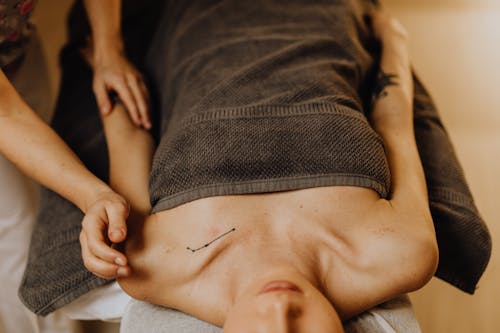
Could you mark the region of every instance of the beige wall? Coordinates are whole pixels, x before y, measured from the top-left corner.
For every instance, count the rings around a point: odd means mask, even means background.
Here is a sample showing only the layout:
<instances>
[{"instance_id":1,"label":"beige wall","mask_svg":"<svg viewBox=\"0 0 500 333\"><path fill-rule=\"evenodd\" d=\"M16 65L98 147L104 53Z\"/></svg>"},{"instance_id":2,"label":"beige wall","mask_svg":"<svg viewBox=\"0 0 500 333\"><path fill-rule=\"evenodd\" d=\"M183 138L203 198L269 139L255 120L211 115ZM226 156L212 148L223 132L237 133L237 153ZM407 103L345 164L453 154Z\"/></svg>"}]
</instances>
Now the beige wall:
<instances>
[{"instance_id":1,"label":"beige wall","mask_svg":"<svg viewBox=\"0 0 500 333\"><path fill-rule=\"evenodd\" d=\"M59 83L59 78L58 57L60 49L66 39L66 17L69 9L73 2L72 0L43 0L38 2L38 4L34 14L33 20L37 27L46 56L47 63L49 68L49 72L51 75L49 84L50 84L53 95L53 100L55 100Z\"/></svg>"},{"instance_id":2,"label":"beige wall","mask_svg":"<svg viewBox=\"0 0 500 333\"><path fill-rule=\"evenodd\" d=\"M389 10L401 19L411 34L411 52L414 65L435 99L464 168L478 207L490 228L493 238L493 253L490 263L475 295L469 296L436 279L423 289L411 296L424 332L433 333L443 332L466 333L474 332L489 333L500 332L500 311L496 302L500 300L500 259L496 250L496 241L500 235L500 181L497 173L500 169L500 1L496 0L392 0L384 2Z\"/></svg>"}]
</instances>

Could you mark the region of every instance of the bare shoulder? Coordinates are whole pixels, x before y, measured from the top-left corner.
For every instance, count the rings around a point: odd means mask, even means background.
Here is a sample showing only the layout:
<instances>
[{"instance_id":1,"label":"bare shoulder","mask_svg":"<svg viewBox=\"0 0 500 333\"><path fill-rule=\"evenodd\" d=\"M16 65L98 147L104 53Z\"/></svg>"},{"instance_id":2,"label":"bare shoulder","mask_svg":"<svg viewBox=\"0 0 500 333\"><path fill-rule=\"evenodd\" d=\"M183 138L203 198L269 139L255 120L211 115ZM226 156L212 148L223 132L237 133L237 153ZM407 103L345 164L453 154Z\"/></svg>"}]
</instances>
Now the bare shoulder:
<instances>
[{"instance_id":1,"label":"bare shoulder","mask_svg":"<svg viewBox=\"0 0 500 333\"><path fill-rule=\"evenodd\" d=\"M124 278L119 278L118 282L124 291L131 296L137 299L164 306L178 308L180 304L185 304L187 297L193 293L193 282L196 286L197 279L222 249L220 245L207 248L195 255L189 250L189 246L203 245L210 236L207 237L206 229L211 229L208 214L206 210L206 220L199 218L199 212L192 208L201 206L190 204L184 208L168 210L147 216L143 219L129 226L130 231L124 249L132 271L130 275Z\"/></svg>"},{"instance_id":2,"label":"bare shoulder","mask_svg":"<svg viewBox=\"0 0 500 333\"><path fill-rule=\"evenodd\" d=\"M165 221L153 214L133 221L129 220L128 225L129 230L127 239L124 245L124 251L132 271L129 276L116 279L121 287L126 293L135 298L141 300L163 305L168 305L163 298L164 294L168 294L168 291L176 286L179 281L179 274L183 273L186 265L181 265L175 254L178 250L178 245L172 238L171 234L165 226ZM169 269L177 266L176 270Z\"/></svg>"},{"instance_id":3,"label":"bare shoulder","mask_svg":"<svg viewBox=\"0 0 500 333\"><path fill-rule=\"evenodd\" d=\"M380 199L373 207L369 218L373 223L373 227L367 229L363 236L367 238L363 240L364 254L367 266L372 266L374 273L379 272L383 275L388 272L395 273L394 278L400 279L405 288L418 289L430 279L435 271L438 259L438 248L432 220L426 212L401 210L393 206L389 200Z\"/></svg>"},{"instance_id":4,"label":"bare shoulder","mask_svg":"<svg viewBox=\"0 0 500 333\"><path fill-rule=\"evenodd\" d=\"M350 276L345 283L350 284L339 291L338 298L343 303L338 306L342 309L343 320L349 318L367 309L401 294L417 290L424 286L433 276L437 267L438 259L438 249L434 232L429 230L427 218L418 213L410 214L403 212L392 206L390 201L379 199L362 218L359 224L364 227L357 229L357 235L353 240L351 244L356 255L347 266ZM335 289L334 284L340 282L338 280L330 282ZM341 295L345 290L349 290L350 294Z\"/></svg>"}]
</instances>

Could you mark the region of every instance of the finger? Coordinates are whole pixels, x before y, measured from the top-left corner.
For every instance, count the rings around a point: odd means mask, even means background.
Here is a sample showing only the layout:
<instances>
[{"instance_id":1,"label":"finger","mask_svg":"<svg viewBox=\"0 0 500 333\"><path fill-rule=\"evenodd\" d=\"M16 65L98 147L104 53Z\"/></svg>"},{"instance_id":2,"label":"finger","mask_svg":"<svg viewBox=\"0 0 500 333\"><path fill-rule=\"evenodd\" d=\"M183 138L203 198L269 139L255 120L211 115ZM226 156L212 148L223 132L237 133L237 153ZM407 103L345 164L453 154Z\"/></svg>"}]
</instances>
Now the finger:
<instances>
[{"instance_id":1,"label":"finger","mask_svg":"<svg viewBox=\"0 0 500 333\"><path fill-rule=\"evenodd\" d=\"M108 230L108 238L114 243L120 243L124 241L126 237L127 233L127 229L126 220L129 213L129 209L127 205L119 203L121 204L115 204L106 208L106 211L109 225Z\"/></svg>"},{"instance_id":2,"label":"finger","mask_svg":"<svg viewBox=\"0 0 500 333\"><path fill-rule=\"evenodd\" d=\"M130 90L128 86L123 79L114 84L113 88L123 102L129 113L135 125L140 126L141 122L136 105L135 99Z\"/></svg>"},{"instance_id":3,"label":"finger","mask_svg":"<svg viewBox=\"0 0 500 333\"><path fill-rule=\"evenodd\" d=\"M101 113L104 115L108 114L111 110L111 103L109 99L107 91L104 83L100 81L96 81L94 84L93 88L94 94L95 94L98 107Z\"/></svg>"},{"instance_id":4,"label":"finger","mask_svg":"<svg viewBox=\"0 0 500 333\"><path fill-rule=\"evenodd\" d=\"M147 105L148 111L148 120L151 127L152 127L151 117L150 110L151 106L150 102L150 98L149 91L146 85L143 80L140 80L139 82L139 86L144 97Z\"/></svg>"},{"instance_id":5,"label":"finger","mask_svg":"<svg viewBox=\"0 0 500 333\"><path fill-rule=\"evenodd\" d=\"M146 96L144 96L143 92L140 87L140 83L141 79L133 75L130 75L127 82L129 87L133 94L138 107L139 115L140 116L142 125L147 129L151 129L151 125L149 117L148 106L146 102Z\"/></svg>"},{"instance_id":6,"label":"finger","mask_svg":"<svg viewBox=\"0 0 500 333\"><path fill-rule=\"evenodd\" d=\"M139 86L142 93L145 99L146 104L148 109L148 119L151 126L152 126L150 113L150 109L151 105L150 102L150 98L149 91L143 79L142 78L139 82Z\"/></svg>"},{"instance_id":7,"label":"finger","mask_svg":"<svg viewBox=\"0 0 500 333\"><path fill-rule=\"evenodd\" d=\"M131 273L131 268L128 266L119 266L116 273L118 277L126 277L130 275Z\"/></svg>"},{"instance_id":8,"label":"finger","mask_svg":"<svg viewBox=\"0 0 500 333\"><path fill-rule=\"evenodd\" d=\"M120 268L118 265L107 262L99 258L92 254L89 248L86 236L83 231L80 236L80 240L82 247L82 257L86 268L95 275L105 279L112 279L116 277ZM120 272L122 274L125 272L121 269Z\"/></svg>"},{"instance_id":9,"label":"finger","mask_svg":"<svg viewBox=\"0 0 500 333\"><path fill-rule=\"evenodd\" d=\"M105 222L90 215L86 215L83 222L83 230L85 234L88 248L91 254L109 263L115 263L121 265L127 265L127 260L124 254L108 245L104 237L106 228L107 226Z\"/></svg>"},{"instance_id":10,"label":"finger","mask_svg":"<svg viewBox=\"0 0 500 333\"><path fill-rule=\"evenodd\" d=\"M139 81L139 85L142 93L145 98L145 100L149 108L150 101L150 98L149 91L145 83L143 78L141 77Z\"/></svg>"}]
</instances>

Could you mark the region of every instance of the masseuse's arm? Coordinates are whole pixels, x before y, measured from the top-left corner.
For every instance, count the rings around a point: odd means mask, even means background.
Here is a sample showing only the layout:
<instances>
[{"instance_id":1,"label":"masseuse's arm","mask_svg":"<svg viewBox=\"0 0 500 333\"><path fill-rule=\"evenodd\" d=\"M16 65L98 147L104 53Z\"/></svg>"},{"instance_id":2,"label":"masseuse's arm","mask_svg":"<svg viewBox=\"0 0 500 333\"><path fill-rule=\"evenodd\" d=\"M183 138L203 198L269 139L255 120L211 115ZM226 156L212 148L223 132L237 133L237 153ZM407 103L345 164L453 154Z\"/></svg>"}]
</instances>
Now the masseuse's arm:
<instances>
[{"instance_id":1,"label":"masseuse's arm","mask_svg":"<svg viewBox=\"0 0 500 333\"><path fill-rule=\"evenodd\" d=\"M141 74L127 59L124 52L124 46L121 34L121 0L83 0L89 17L92 30L92 60L94 72L93 88L100 111L104 116L112 111L112 103L109 97L109 92L115 92L124 103L134 123L147 129L151 129L148 106L148 91Z\"/></svg>"},{"instance_id":2,"label":"masseuse's arm","mask_svg":"<svg viewBox=\"0 0 500 333\"><path fill-rule=\"evenodd\" d=\"M103 231L112 242L119 243L125 239L126 225L125 221L128 215L128 204L122 197L114 192L103 182L98 179L89 171L56 133L37 116L21 98L4 74L0 70L0 152L15 164L24 172L32 178L65 197L79 207L85 214L83 225L92 225ZM96 254L100 257L113 262L117 261L125 267L127 261L124 255L118 251L96 241L91 244ZM116 264L110 270L115 277L120 266ZM102 231L99 237L103 238Z\"/></svg>"}]
</instances>

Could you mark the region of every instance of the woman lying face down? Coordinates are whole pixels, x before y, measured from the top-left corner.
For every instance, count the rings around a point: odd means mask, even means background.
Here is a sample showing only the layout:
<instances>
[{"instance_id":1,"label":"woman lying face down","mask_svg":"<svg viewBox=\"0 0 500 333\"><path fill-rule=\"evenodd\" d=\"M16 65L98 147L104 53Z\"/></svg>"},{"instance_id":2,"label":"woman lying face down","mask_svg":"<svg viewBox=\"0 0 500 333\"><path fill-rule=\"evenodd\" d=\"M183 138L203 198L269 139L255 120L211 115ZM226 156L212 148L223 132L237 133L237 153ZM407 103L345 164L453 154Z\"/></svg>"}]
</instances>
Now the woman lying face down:
<instances>
[{"instance_id":1,"label":"woman lying face down","mask_svg":"<svg viewBox=\"0 0 500 333\"><path fill-rule=\"evenodd\" d=\"M392 178L392 192L389 199L381 199L378 193L369 188L349 186L328 186L273 193L217 196L200 199L149 215L148 182L153 146L151 138L146 131L133 126L124 108L118 104L103 120L110 157L110 185L130 201L131 213L125 247L126 263L123 256L118 263L116 253L99 244L98 227L83 224L87 239L93 240L81 246L86 267L95 274L104 277L118 277L119 284L132 297L179 310L224 328L224 332L342 332L342 322L386 300L422 287L434 274L438 259L437 244L428 205L425 181L413 133L412 84L405 34L398 23L383 14L372 15L374 33L382 42L381 71L371 114L371 124L384 141Z\"/></svg>"}]
</instances>

